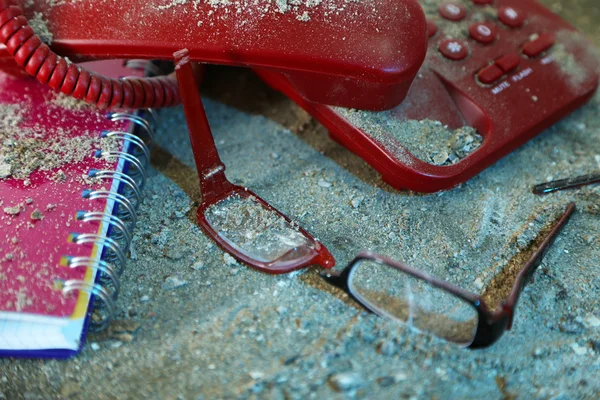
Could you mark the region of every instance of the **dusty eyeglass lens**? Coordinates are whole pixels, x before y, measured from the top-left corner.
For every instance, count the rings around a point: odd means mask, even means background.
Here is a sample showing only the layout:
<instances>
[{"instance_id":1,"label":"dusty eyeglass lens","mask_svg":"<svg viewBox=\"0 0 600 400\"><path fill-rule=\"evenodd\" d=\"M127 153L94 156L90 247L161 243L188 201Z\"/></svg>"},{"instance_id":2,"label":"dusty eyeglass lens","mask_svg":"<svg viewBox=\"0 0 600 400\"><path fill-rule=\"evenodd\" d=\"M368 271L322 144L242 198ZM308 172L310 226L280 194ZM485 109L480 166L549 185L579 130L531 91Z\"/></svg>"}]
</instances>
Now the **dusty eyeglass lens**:
<instances>
[{"instance_id":1,"label":"dusty eyeglass lens","mask_svg":"<svg viewBox=\"0 0 600 400\"><path fill-rule=\"evenodd\" d=\"M312 241L303 234L278 213L267 208L253 197L244 197L237 195L233 195L209 207L205 214L206 220L219 236L240 252L258 261L265 262L296 260L312 253L314 246Z\"/></svg>"},{"instance_id":2,"label":"dusty eyeglass lens","mask_svg":"<svg viewBox=\"0 0 600 400\"><path fill-rule=\"evenodd\" d=\"M394 267L370 260L360 260L352 270L348 284L350 292L367 307L376 313L389 318L400 321L421 331L431 333L443 339L465 345L469 345L474 339L478 324L478 314L475 308L460 298L421 279Z\"/></svg>"}]
</instances>

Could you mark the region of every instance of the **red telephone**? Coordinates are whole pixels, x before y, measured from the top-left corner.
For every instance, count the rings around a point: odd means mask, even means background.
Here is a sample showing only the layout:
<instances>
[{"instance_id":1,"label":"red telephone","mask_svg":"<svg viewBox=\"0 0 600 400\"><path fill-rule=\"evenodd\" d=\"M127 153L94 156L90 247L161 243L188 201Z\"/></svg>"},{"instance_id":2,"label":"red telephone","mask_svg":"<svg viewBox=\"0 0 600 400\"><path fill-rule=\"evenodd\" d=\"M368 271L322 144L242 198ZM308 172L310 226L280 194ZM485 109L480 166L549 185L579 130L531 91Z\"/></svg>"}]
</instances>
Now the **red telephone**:
<instances>
[{"instance_id":1,"label":"red telephone","mask_svg":"<svg viewBox=\"0 0 600 400\"><path fill-rule=\"evenodd\" d=\"M404 102L391 110L379 113L350 110L315 103L301 94L284 74L259 70L255 71L267 82L290 97L329 129L331 137L370 163L391 186L422 192L433 192L451 188L466 181L580 106L594 94L598 84L598 61L589 43L574 28L533 0L474 0L454 1L422 0L428 21L429 47L427 57ZM451 165L439 166L425 160L425 153L418 158L406 149L409 138L404 137L402 142L395 137L394 129L409 129L408 122L425 120L440 121L438 130L455 134L458 141L471 148L464 158L452 160L442 153L440 161ZM476 150L473 135L465 133L464 126L473 127L484 138ZM431 126L416 126L422 132Z\"/></svg>"},{"instance_id":2,"label":"red telephone","mask_svg":"<svg viewBox=\"0 0 600 400\"><path fill-rule=\"evenodd\" d=\"M501 0L421 1L430 21L416 0L296 0L260 1L123 0L105 5L92 0L61 2L51 7L46 0L0 0L0 38L7 46L0 50L0 56L13 55L19 64L37 78L66 93L103 106L162 106L178 101L175 84L160 78L149 80L110 81L86 73L53 55L26 24L21 8L29 19L40 12L53 34L52 50L75 61L93 58L127 58L172 59L174 51L186 48L192 61L250 66L272 85L290 96L329 128L333 137L371 163L393 187L429 192L446 189L467 180L585 102L597 88L596 61L589 48L572 27L532 0ZM483 137L482 146L454 165L438 167L416 159L387 129L391 122L430 119L450 128L473 126ZM385 115L360 112L349 120L350 111L338 107L385 111ZM363 122L369 119L369 130Z\"/></svg>"}]
</instances>

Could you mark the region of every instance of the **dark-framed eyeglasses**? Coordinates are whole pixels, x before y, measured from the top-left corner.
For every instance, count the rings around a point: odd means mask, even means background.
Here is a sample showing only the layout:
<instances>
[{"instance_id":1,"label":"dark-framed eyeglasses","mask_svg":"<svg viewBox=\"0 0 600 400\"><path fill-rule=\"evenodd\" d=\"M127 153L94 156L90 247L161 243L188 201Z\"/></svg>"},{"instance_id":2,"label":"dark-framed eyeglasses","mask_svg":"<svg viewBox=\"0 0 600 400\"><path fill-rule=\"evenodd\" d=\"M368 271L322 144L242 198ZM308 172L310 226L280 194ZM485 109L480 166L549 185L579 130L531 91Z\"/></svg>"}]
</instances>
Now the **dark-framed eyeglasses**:
<instances>
[{"instance_id":1,"label":"dark-framed eyeglasses","mask_svg":"<svg viewBox=\"0 0 600 400\"><path fill-rule=\"evenodd\" d=\"M491 310L481 296L464 290L448 282L436 278L400 262L370 252L360 253L340 274L330 271L320 274L325 280L347 292L349 296L368 310L384 317L405 323L423 332L427 332L446 340L471 348L481 348L490 346L498 340L506 330L510 330L513 322L514 312L521 292L560 232L575 211L575 205L571 202L560 217L516 276L511 290L508 296L496 310Z\"/></svg>"}]
</instances>

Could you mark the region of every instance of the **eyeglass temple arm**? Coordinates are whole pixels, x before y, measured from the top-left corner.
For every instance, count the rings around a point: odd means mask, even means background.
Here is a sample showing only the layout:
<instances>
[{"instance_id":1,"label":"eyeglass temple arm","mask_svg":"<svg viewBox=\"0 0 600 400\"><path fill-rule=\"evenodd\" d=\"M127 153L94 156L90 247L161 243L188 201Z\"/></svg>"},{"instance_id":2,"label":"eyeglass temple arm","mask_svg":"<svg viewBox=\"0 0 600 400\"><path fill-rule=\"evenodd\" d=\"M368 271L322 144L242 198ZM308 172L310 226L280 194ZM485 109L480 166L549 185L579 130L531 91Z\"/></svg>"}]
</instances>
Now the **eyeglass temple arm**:
<instances>
[{"instance_id":1,"label":"eyeglass temple arm","mask_svg":"<svg viewBox=\"0 0 600 400\"><path fill-rule=\"evenodd\" d=\"M537 185L533 189L533 193L538 195L545 194L557 191L569 189L589 185L596 183L600 183L600 173L585 175L573 178L566 179L553 181Z\"/></svg>"},{"instance_id":2,"label":"eyeglass temple arm","mask_svg":"<svg viewBox=\"0 0 600 400\"><path fill-rule=\"evenodd\" d=\"M175 69L183 107L194 157L200 180L203 202L208 197L214 196L223 191L223 186L230 185L225 176L225 167L219 156L200 95L199 90L189 58L188 51L184 49L174 53Z\"/></svg>"},{"instance_id":3,"label":"eyeglass temple arm","mask_svg":"<svg viewBox=\"0 0 600 400\"><path fill-rule=\"evenodd\" d=\"M510 314L507 329L511 329L513 320L514 308L524 287L529 281L534 272L541 263L543 259L561 231L568 222L576 209L575 203L570 203L566 208L564 212L547 236L527 262L523 268L518 274L510 293L504 305L504 311Z\"/></svg>"}]
</instances>

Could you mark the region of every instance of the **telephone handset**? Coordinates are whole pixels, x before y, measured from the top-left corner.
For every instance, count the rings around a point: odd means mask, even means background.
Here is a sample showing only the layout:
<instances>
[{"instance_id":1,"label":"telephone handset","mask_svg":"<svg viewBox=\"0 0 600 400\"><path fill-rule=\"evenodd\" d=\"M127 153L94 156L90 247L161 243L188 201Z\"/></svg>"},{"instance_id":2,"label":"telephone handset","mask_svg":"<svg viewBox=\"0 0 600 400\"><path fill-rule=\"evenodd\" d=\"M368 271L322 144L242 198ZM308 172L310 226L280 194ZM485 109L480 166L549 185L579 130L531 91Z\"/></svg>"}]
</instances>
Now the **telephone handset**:
<instances>
[{"instance_id":1,"label":"telephone handset","mask_svg":"<svg viewBox=\"0 0 600 400\"><path fill-rule=\"evenodd\" d=\"M404 102L388 111L372 112L345 109L312 102L294 89L293 83L282 74L257 70L258 75L273 87L281 91L298 103L329 129L331 137L370 163L392 187L423 192L434 192L451 188L468 180L586 102L594 93L598 85L598 61L590 43L569 24L533 0L421 0L428 22L429 47L427 57ZM418 136L429 131L431 137Z\"/></svg>"},{"instance_id":2,"label":"telephone handset","mask_svg":"<svg viewBox=\"0 0 600 400\"><path fill-rule=\"evenodd\" d=\"M589 44L568 24L533 0L420 0L341 0L252 0L203 2L172 0L121 0L104 7L92 0L66 2L51 7L45 0L33 0L24 13L29 17L41 12L53 34L52 50L76 60L96 58L127 58L172 59L172 53L186 47L192 61L253 67L271 85L287 94L330 129L332 137L368 161L391 186L425 192L445 190L467 180L590 99L598 84L597 63ZM79 70L51 52L27 26L27 19L20 13L26 0L0 0L0 40L7 45L0 55L13 55L19 64L38 79L68 94L102 106L154 107L176 103L178 94L176 82L165 78L109 81ZM445 158L444 148L435 155L439 166L411 154L411 136L399 138L393 127L402 129L414 122L426 124L414 132L455 132L459 147ZM347 109L385 111L378 114Z\"/></svg>"},{"instance_id":3,"label":"telephone handset","mask_svg":"<svg viewBox=\"0 0 600 400\"><path fill-rule=\"evenodd\" d=\"M190 1L168 0L122 0L101 4L93 0L59 2L52 7L46 0L0 0L0 39L8 46L0 51L0 57L14 54L18 62L34 75L44 72L42 80L47 82L56 60L25 25L27 20L20 15L19 7L30 20L37 13L41 13L53 35L51 49L62 56L77 60L96 58L123 58L172 59L175 51L187 49L191 61L219 64L246 66L284 73L297 92L312 101L326 104L375 110L392 108L403 100L426 55L426 20L417 0L290 0ZM136 92L138 96L154 97L161 88L144 86ZM107 90L115 86L115 82L95 82ZM83 75L82 88L88 88L90 77ZM83 97L88 100L103 90L99 89ZM59 88L69 95L73 90L70 86ZM68 77L77 78L76 71L70 71Z\"/></svg>"}]
</instances>

